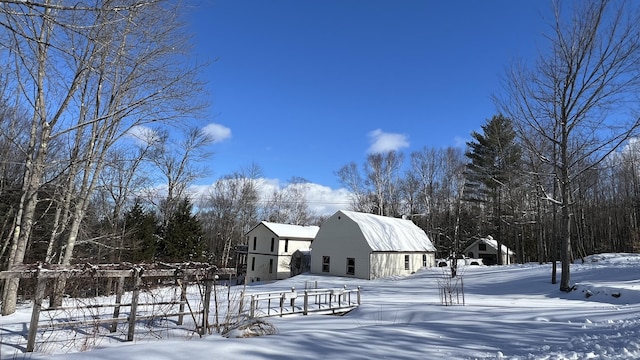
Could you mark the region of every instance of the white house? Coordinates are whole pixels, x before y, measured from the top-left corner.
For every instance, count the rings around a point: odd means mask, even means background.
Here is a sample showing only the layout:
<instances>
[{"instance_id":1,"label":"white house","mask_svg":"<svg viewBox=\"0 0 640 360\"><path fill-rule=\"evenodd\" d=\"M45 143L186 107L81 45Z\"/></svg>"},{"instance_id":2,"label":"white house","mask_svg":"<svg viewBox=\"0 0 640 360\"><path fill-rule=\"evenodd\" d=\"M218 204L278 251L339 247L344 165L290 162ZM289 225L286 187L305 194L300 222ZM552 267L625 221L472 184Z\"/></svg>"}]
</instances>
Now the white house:
<instances>
[{"instance_id":1,"label":"white house","mask_svg":"<svg viewBox=\"0 0 640 360\"><path fill-rule=\"evenodd\" d=\"M484 265L494 265L498 263L497 259L498 259L497 251L498 247L497 240L493 239L490 235L485 238L482 238L475 241L464 250L465 255L471 258L481 258ZM502 243L501 248L502 264L511 264L515 262L515 253Z\"/></svg>"},{"instance_id":2,"label":"white house","mask_svg":"<svg viewBox=\"0 0 640 360\"><path fill-rule=\"evenodd\" d=\"M365 279L372 279L396 275L408 275L423 267L431 267L435 265L435 248L424 231L409 220L341 210L323 222L312 245L311 254L311 273L355 277Z\"/></svg>"},{"instance_id":3,"label":"white house","mask_svg":"<svg viewBox=\"0 0 640 360\"><path fill-rule=\"evenodd\" d=\"M290 267L291 255L297 250L309 250L311 243L318 232L319 226L306 226L282 224L263 221L247 232L246 236L248 248L247 251L247 271L246 278L247 282L276 280L290 277Z\"/></svg>"}]
</instances>

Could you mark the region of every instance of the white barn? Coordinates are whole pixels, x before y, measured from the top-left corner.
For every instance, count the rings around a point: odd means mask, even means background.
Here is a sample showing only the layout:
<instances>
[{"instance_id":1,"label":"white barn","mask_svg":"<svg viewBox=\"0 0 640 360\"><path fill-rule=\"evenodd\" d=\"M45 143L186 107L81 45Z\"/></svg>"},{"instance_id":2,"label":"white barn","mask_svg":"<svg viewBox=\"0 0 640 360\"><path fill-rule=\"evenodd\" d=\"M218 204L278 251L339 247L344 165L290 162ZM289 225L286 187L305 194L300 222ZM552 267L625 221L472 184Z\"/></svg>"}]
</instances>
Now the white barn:
<instances>
[{"instance_id":1,"label":"white barn","mask_svg":"<svg viewBox=\"0 0 640 360\"><path fill-rule=\"evenodd\" d=\"M323 222L312 245L311 256L311 273L353 277L365 279L372 279L396 275L408 275L423 267L430 267L435 266L435 248L425 232L409 220L341 210Z\"/></svg>"},{"instance_id":2,"label":"white barn","mask_svg":"<svg viewBox=\"0 0 640 360\"><path fill-rule=\"evenodd\" d=\"M498 242L490 235L485 238L478 239L468 246L464 251L465 255L471 258L481 258L484 265L494 265L498 263ZM515 262L515 253L502 243L501 245L502 265L511 264Z\"/></svg>"},{"instance_id":3,"label":"white barn","mask_svg":"<svg viewBox=\"0 0 640 360\"><path fill-rule=\"evenodd\" d=\"M247 267L246 282L279 280L290 277L290 267L291 255L298 250L309 250L311 243L318 232L319 226L307 226L283 224L263 221L247 232L246 236L248 248L247 251Z\"/></svg>"}]
</instances>

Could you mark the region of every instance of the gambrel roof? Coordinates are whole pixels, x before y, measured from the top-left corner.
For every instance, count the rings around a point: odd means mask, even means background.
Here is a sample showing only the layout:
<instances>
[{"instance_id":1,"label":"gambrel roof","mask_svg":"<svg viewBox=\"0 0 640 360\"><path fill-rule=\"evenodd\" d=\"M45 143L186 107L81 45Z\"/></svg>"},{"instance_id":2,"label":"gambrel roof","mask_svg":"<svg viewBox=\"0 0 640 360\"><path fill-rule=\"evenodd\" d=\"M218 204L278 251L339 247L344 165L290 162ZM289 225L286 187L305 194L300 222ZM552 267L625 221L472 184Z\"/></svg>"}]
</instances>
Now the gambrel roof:
<instances>
[{"instance_id":1,"label":"gambrel roof","mask_svg":"<svg viewBox=\"0 0 640 360\"><path fill-rule=\"evenodd\" d=\"M282 239L284 238L307 239L313 240L319 230L319 226L305 226L299 225L283 224L264 221L260 222L256 227L262 224L266 227L278 237Z\"/></svg>"},{"instance_id":2,"label":"gambrel roof","mask_svg":"<svg viewBox=\"0 0 640 360\"><path fill-rule=\"evenodd\" d=\"M424 231L417 226L410 220L382 216L358 212L341 210L340 213L354 221L359 227L372 251L383 252L411 251L422 252L426 251L431 252L437 251L434 246Z\"/></svg>"}]
</instances>

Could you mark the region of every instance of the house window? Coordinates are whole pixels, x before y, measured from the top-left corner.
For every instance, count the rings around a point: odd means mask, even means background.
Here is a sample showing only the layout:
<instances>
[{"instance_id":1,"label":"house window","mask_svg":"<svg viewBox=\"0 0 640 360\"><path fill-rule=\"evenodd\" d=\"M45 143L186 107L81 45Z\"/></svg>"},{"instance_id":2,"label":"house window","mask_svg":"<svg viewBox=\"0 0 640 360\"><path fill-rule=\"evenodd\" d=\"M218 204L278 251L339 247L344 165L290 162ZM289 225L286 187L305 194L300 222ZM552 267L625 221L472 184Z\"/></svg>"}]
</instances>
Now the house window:
<instances>
[{"instance_id":1,"label":"house window","mask_svg":"<svg viewBox=\"0 0 640 360\"><path fill-rule=\"evenodd\" d=\"M254 237L253 240L253 250L255 251L256 249L257 237Z\"/></svg>"},{"instance_id":2,"label":"house window","mask_svg":"<svg viewBox=\"0 0 640 360\"><path fill-rule=\"evenodd\" d=\"M273 259L270 259L269 266L269 272L270 274L273 273Z\"/></svg>"},{"instance_id":3,"label":"house window","mask_svg":"<svg viewBox=\"0 0 640 360\"><path fill-rule=\"evenodd\" d=\"M479 243L478 246L479 251L485 251L487 250L486 245L486 243Z\"/></svg>"},{"instance_id":4,"label":"house window","mask_svg":"<svg viewBox=\"0 0 640 360\"><path fill-rule=\"evenodd\" d=\"M405 270L409 270L410 268L410 257L409 255L405 255L405 260L404 258L405 266Z\"/></svg>"},{"instance_id":5,"label":"house window","mask_svg":"<svg viewBox=\"0 0 640 360\"><path fill-rule=\"evenodd\" d=\"M355 273L355 258L347 258L347 263L346 274L349 275L354 275Z\"/></svg>"},{"instance_id":6,"label":"house window","mask_svg":"<svg viewBox=\"0 0 640 360\"><path fill-rule=\"evenodd\" d=\"M423 267L427 267L427 255L425 254L422 255L422 260L423 264L422 265Z\"/></svg>"},{"instance_id":7,"label":"house window","mask_svg":"<svg viewBox=\"0 0 640 360\"><path fill-rule=\"evenodd\" d=\"M329 272L330 270L330 257L328 256L323 256L322 259L322 272Z\"/></svg>"},{"instance_id":8,"label":"house window","mask_svg":"<svg viewBox=\"0 0 640 360\"><path fill-rule=\"evenodd\" d=\"M285 241L284 252L287 253L288 251L289 240L287 238Z\"/></svg>"},{"instance_id":9,"label":"house window","mask_svg":"<svg viewBox=\"0 0 640 360\"><path fill-rule=\"evenodd\" d=\"M271 247L270 251L273 252L274 250L275 239L273 238L271 238Z\"/></svg>"},{"instance_id":10,"label":"house window","mask_svg":"<svg viewBox=\"0 0 640 360\"><path fill-rule=\"evenodd\" d=\"M251 270L251 271L255 271L255 257L252 257Z\"/></svg>"}]
</instances>

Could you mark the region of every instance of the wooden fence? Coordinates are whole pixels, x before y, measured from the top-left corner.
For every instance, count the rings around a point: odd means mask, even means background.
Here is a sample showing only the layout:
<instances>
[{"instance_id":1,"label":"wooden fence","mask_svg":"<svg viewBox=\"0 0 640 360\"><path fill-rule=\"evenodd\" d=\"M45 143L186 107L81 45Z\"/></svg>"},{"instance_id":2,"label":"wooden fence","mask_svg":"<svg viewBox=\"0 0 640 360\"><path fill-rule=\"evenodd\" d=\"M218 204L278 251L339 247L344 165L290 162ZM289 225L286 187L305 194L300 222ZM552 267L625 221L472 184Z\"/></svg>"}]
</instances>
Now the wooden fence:
<instances>
[{"instance_id":1,"label":"wooden fence","mask_svg":"<svg viewBox=\"0 0 640 360\"><path fill-rule=\"evenodd\" d=\"M343 288L325 289L306 289L302 292L298 292L294 287L290 291L272 292L265 292L246 294L242 297L243 304L249 303L249 317L253 318L257 317L280 316L291 314L299 314L306 315L311 312L316 313L326 313L335 314L347 312L359 306L361 302L361 288L349 289L345 286Z\"/></svg>"},{"instance_id":2,"label":"wooden fence","mask_svg":"<svg viewBox=\"0 0 640 360\"><path fill-rule=\"evenodd\" d=\"M116 332L119 324L126 324L126 341L133 341L135 332L136 323L142 320L176 318L177 325L182 325L185 315L191 317L195 326L195 331L202 336L213 327L209 323L212 293L216 296L215 286L218 279L226 279L230 286L233 269L221 269L202 263L158 264L81 265L63 266L36 264L19 266L7 271L0 272L0 279L18 278L35 280L35 290L33 294L33 307L28 330L26 352L34 352L38 329L49 329L106 325L111 333ZM310 313L337 314L344 313L359 306L361 301L361 288L349 289L345 286L341 288L326 289L308 288L299 293L294 287L287 291L241 294L237 310L238 319L245 317L251 318L297 314L306 315ZM115 280L115 301L108 303L90 303L81 305L52 307L44 307L45 294L54 281L85 278ZM168 284L179 286L180 295L171 299L162 298L161 301L140 301L144 285L149 283L164 286ZM203 287L200 291L201 298L197 307L191 305L186 294L188 284L197 284ZM56 318L56 311L68 311L72 313L85 310L97 312L87 317L78 316L62 318ZM218 327L218 301L214 298L215 322L213 326ZM51 314L48 322L43 322L41 318L42 313ZM157 311L157 306L166 306L166 311L161 312ZM125 292L130 293L123 302Z\"/></svg>"},{"instance_id":3,"label":"wooden fence","mask_svg":"<svg viewBox=\"0 0 640 360\"><path fill-rule=\"evenodd\" d=\"M178 325L182 325L184 316L189 315L193 318L198 334L202 336L208 327L208 319L213 283L219 276L217 267L199 263L187 263L183 264L103 265L91 265L87 264L72 266L38 265L31 265L16 267L11 270L0 272L0 279L17 278L31 278L36 280L36 288L33 298L33 306L31 320L29 325L26 352L34 351L38 328L47 328L110 324L110 332L115 332L119 323L127 323L127 341L133 341L136 322L140 320L161 318L176 317ZM67 280L73 278L112 278L118 280L116 290L115 302L107 304L91 304L82 306L42 308L47 286L51 279L60 280ZM176 301L144 303L139 303L141 288L144 278L171 279L177 283L181 290L180 299ZM61 310L99 308L113 308L111 317L95 318L87 320L52 322L44 324L40 322L41 312ZM186 294L186 286L194 281L204 285L202 304L199 310L194 310L189 303ZM163 305L177 306L178 310L171 312L159 314L150 313L141 313L140 309L148 305L152 306ZM126 279L130 279L131 297L129 302L123 304L122 300ZM121 316L122 308L128 308L126 317ZM222 271L224 276L229 275Z\"/></svg>"}]
</instances>

